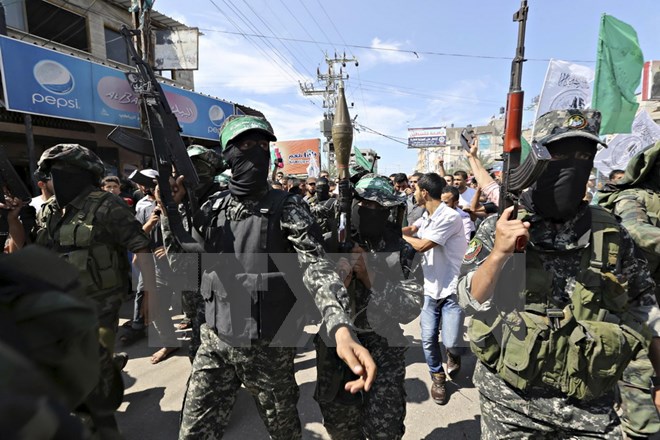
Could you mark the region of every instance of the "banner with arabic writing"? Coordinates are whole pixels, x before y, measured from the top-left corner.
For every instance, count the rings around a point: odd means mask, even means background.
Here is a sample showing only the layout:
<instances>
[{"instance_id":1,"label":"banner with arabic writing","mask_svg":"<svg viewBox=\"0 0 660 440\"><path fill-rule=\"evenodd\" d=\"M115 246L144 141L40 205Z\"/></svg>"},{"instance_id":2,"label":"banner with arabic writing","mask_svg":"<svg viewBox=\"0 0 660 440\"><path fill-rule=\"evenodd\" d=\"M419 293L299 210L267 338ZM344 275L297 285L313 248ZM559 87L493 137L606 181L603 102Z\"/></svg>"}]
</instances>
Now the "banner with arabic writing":
<instances>
[{"instance_id":1,"label":"banner with arabic writing","mask_svg":"<svg viewBox=\"0 0 660 440\"><path fill-rule=\"evenodd\" d=\"M281 170L288 175L306 175L310 161L315 163L318 168L320 165L320 153L319 155L320 141L319 137L314 139L309 139L282 141L278 141L272 144L273 147L278 147L283 160L284 168Z\"/></svg>"},{"instance_id":2,"label":"banner with arabic writing","mask_svg":"<svg viewBox=\"0 0 660 440\"><path fill-rule=\"evenodd\" d=\"M618 134L613 136L608 142L608 148L601 149L596 155L594 161L594 167L598 169L602 174L607 175L614 169L620 169L624 170L631 158L644 151L660 140L660 127L650 116L646 110L642 110L636 116L632 124L632 132L629 134Z\"/></svg>"}]
</instances>

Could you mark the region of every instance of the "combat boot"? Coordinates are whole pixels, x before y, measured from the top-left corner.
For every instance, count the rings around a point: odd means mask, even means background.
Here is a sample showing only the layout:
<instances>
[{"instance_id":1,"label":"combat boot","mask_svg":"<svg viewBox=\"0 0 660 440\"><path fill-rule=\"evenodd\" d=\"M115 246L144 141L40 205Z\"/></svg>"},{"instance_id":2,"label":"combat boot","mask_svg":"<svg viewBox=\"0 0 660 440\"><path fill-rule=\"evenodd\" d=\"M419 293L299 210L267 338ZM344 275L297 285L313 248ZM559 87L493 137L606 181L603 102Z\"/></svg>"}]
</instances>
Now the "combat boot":
<instances>
[{"instance_id":1,"label":"combat boot","mask_svg":"<svg viewBox=\"0 0 660 440\"><path fill-rule=\"evenodd\" d=\"M447 352L447 374L451 376L453 379L453 375L458 373L461 367L461 357L452 355L450 352Z\"/></svg>"},{"instance_id":2,"label":"combat boot","mask_svg":"<svg viewBox=\"0 0 660 440\"><path fill-rule=\"evenodd\" d=\"M438 373L432 373L432 380L431 395L436 404L443 405L447 404L446 383L446 376L444 372Z\"/></svg>"}]
</instances>

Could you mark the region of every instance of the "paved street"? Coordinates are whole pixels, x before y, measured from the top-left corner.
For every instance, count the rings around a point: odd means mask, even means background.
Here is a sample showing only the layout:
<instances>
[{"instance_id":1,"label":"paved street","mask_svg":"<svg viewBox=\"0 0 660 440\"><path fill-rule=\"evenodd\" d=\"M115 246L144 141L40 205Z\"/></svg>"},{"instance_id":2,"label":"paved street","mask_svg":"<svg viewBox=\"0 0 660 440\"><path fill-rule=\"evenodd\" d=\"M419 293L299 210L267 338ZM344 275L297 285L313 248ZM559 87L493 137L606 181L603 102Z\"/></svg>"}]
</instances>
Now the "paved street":
<instances>
[{"instance_id":1,"label":"paved street","mask_svg":"<svg viewBox=\"0 0 660 440\"><path fill-rule=\"evenodd\" d=\"M123 373L126 389L124 402L120 408L118 418L122 430L127 440L148 439L170 440L177 438L179 413L190 368L186 345L171 357L157 365L149 364L150 355L159 347L148 347L146 339L126 349L131 358ZM470 380L476 359L470 354L464 358L463 368L455 382L447 385L451 394L449 403L442 407L435 404L430 397L429 389L431 381L426 366L420 344L419 320L405 326L406 337L412 342L407 354L406 386L407 394L406 440L429 439L479 439L479 416L478 393ZM305 439L328 439L318 406L312 398L316 376L314 352L310 334L310 342L305 348L301 348L296 359L296 378L300 387L301 398L298 405ZM243 388L239 394L225 438L229 440L268 439L267 434L249 393ZM131 310L125 304L121 318L128 318ZM308 331L313 332L314 328L310 327Z\"/></svg>"}]
</instances>

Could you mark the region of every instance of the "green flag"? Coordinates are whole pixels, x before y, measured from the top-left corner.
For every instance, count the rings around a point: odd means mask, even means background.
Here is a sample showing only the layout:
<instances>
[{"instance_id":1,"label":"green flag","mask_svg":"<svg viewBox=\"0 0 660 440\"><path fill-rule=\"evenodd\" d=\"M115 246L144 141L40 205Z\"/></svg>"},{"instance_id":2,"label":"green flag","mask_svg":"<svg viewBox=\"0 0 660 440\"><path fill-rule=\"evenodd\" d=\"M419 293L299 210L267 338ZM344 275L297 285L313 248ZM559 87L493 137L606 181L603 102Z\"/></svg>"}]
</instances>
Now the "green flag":
<instances>
[{"instance_id":1,"label":"green flag","mask_svg":"<svg viewBox=\"0 0 660 440\"><path fill-rule=\"evenodd\" d=\"M630 133L633 120L639 105L636 100L635 92L640 83L644 60L635 30L629 25L611 16L603 14L600 28L597 61L593 92L592 108L599 110L602 115L600 134L625 133Z\"/></svg>"},{"instance_id":2,"label":"green flag","mask_svg":"<svg viewBox=\"0 0 660 440\"><path fill-rule=\"evenodd\" d=\"M354 145L353 148L353 152L355 156L355 163L363 168L368 171L372 171L372 163L367 160L366 158L358 148L358 147Z\"/></svg>"},{"instance_id":3,"label":"green flag","mask_svg":"<svg viewBox=\"0 0 660 440\"><path fill-rule=\"evenodd\" d=\"M525 138L521 136L521 156L520 163L524 162L530 151L531 146Z\"/></svg>"}]
</instances>

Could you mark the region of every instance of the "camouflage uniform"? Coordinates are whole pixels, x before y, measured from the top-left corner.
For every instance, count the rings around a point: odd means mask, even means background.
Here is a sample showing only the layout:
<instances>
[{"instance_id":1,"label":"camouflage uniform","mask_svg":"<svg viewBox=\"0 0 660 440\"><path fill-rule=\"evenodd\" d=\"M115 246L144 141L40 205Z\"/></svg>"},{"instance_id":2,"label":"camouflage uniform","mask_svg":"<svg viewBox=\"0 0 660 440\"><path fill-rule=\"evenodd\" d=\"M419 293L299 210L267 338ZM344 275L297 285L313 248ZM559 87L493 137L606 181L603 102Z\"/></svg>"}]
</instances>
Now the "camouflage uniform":
<instances>
[{"instance_id":1,"label":"camouflage uniform","mask_svg":"<svg viewBox=\"0 0 660 440\"><path fill-rule=\"evenodd\" d=\"M354 276L347 290L347 296L339 297L345 309L353 311L354 322L359 342L370 351L378 367L378 375L371 390L360 399L347 400L351 397L341 390L333 400L320 392L333 382L336 372L331 365L326 366L317 346L317 389L315 396L323 415L323 424L332 438L344 440L363 439L401 439L405 431L404 422L406 412L405 371L405 354L407 342L399 323L408 323L419 315L424 301L421 266L412 261L413 249L400 236L400 226L389 225L384 235L376 244L371 244L355 232L352 240L365 250L366 264L373 272L373 284L370 290ZM368 174L357 185L358 198L375 201L388 208L404 203L403 199L395 195L386 178ZM385 186L374 189L373 178L383 182ZM413 265L415 269L411 275L410 271ZM338 386L343 390L343 381Z\"/></svg>"},{"instance_id":2,"label":"camouflage uniform","mask_svg":"<svg viewBox=\"0 0 660 440\"><path fill-rule=\"evenodd\" d=\"M189 358L192 363L201 342L200 326L205 323L205 306L197 288L199 275L197 271L199 266L199 259L195 256L182 254L182 249L171 233L167 217L163 216L160 223L163 231L168 231L163 237L164 246L167 252L168 261L175 275L178 282L183 282L184 286L182 293L182 307L183 311L191 323L191 338L189 344ZM218 191L224 175L220 174L227 168L220 155L213 150L197 145L188 146L187 152L192 161L201 183L197 196L200 204L205 202L208 197ZM188 228L187 218L182 211L182 219L186 228Z\"/></svg>"},{"instance_id":3,"label":"camouflage uniform","mask_svg":"<svg viewBox=\"0 0 660 440\"><path fill-rule=\"evenodd\" d=\"M660 143L657 144L632 159L627 167L624 179L615 186L611 186L598 193L599 204L620 217L622 223L646 258L652 276L656 284L655 298L660 299L660 177L658 173L660 149ZM660 420L649 389L651 378L655 374L648 357L648 353L645 351L640 353L625 371L619 387L621 397L622 423L625 433L638 437L651 435L660 431Z\"/></svg>"},{"instance_id":4,"label":"camouflage uniform","mask_svg":"<svg viewBox=\"0 0 660 440\"><path fill-rule=\"evenodd\" d=\"M480 391L482 439L514 438L621 438L622 434L619 420L614 410L614 389L590 400L571 397L555 388L545 384L540 378L524 391L503 380L499 373L487 366L481 361L475 370L473 381ZM580 285L575 280L581 275L583 256L590 247L590 234L593 212L584 201L574 218L563 223L553 223L530 211L521 213L523 220L531 223L527 257L523 260L514 255L510 260L525 261L528 268L532 252L540 260L542 270L552 278L548 301L560 308L570 302L572 295ZM660 329L659 312L654 293L655 286L644 259L638 256L632 239L625 229L618 228L618 255L610 255L605 267L621 282L627 282L627 312L637 324L647 323L655 336ZM460 304L472 318L471 326L477 317L500 314L503 307L526 312L527 304L512 304L517 296L512 294L504 283L512 283L511 277L502 277L493 296L480 305L471 295L471 285L473 274L493 250L497 217L489 217L484 221L471 242L464 259L458 290ZM556 133L561 136L571 131L559 126L556 119L551 123L537 125L537 133ZM529 288L530 283L539 283L528 277L522 289ZM472 349L476 349L479 341L471 338ZM578 128L588 132L590 126L579 124ZM597 127L590 132L595 137L598 132ZM563 120L571 121L568 113ZM507 350L505 344L499 356ZM536 361L543 365L545 359Z\"/></svg>"},{"instance_id":5,"label":"camouflage uniform","mask_svg":"<svg viewBox=\"0 0 660 440\"><path fill-rule=\"evenodd\" d=\"M208 325L203 324L201 334L201 344L194 361L185 399L179 439L221 438L229 420L236 392L242 383L252 392L263 421L273 439L299 439L302 435L297 409L298 389L294 376L293 362L296 347L271 347L270 341L262 339L252 340L250 346L232 346L232 341L226 341ZM317 308L321 311L330 333L342 325L351 326L351 322L336 298L344 289L333 268L326 259L314 221L303 202L289 196L283 201L279 226L291 253L295 251L305 286L313 295ZM223 127L221 134L221 142L224 149L240 133L249 130L258 130L274 140L271 127L264 119L252 117L243 117ZM252 216L261 201L230 196L224 212L227 221L239 222ZM201 208L196 219L212 219L215 199L210 199ZM195 228L201 237L205 237L207 221L203 220Z\"/></svg>"},{"instance_id":6,"label":"camouflage uniform","mask_svg":"<svg viewBox=\"0 0 660 440\"><path fill-rule=\"evenodd\" d=\"M126 250L133 252L149 248L150 241L131 211L121 199L109 193L92 188L87 188L66 206L66 213L59 207L55 198L51 198L43 207L42 227L37 233L36 243L60 253L63 258L71 258L71 252L79 247L74 243L62 244L62 229L79 222L89 214L86 210L90 208L89 200L95 197L101 200L93 216L93 235L88 239L90 248L98 244L103 244L114 251L117 265L113 271L121 274L121 280L115 280L117 285L110 289L99 287L98 280L94 280L87 267L80 267L82 280L87 296L95 302L103 337L102 342L111 353L114 349L114 339L118 322L118 310L126 291L128 264ZM81 146L72 144L60 144L45 151L39 162L40 170L47 171L55 163L69 163L75 166L92 167L95 173L102 174L103 164L94 153Z\"/></svg>"},{"instance_id":7,"label":"camouflage uniform","mask_svg":"<svg viewBox=\"0 0 660 440\"><path fill-rule=\"evenodd\" d=\"M0 377L0 430L3 438L74 439L89 438L80 420L71 414L94 388L98 380L99 369L98 354L98 326L93 307L78 295L77 286L78 271L52 253L38 246L29 246L15 253L0 255L0 311L3 321L0 336L0 363L2 370Z\"/></svg>"},{"instance_id":8,"label":"camouflage uniform","mask_svg":"<svg viewBox=\"0 0 660 440\"><path fill-rule=\"evenodd\" d=\"M111 358L113 352L121 302L126 295L128 279L128 269L127 250L135 252L149 248L150 241L128 206L118 197L110 193L87 186L67 205L64 213L54 197L43 208L43 227L38 230L36 243L56 252L76 266L80 274L80 281L86 297L92 301L95 307L99 323L99 341L105 350L101 360L101 372L99 385L86 404L95 418L95 423L108 431L100 435L105 439L119 436L114 419L114 411L121 402L123 386ZM104 168L100 159L90 150L75 144L60 144L45 151L39 162L39 170L48 174L54 165L63 164L88 171L97 176L102 175ZM93 409L104 397L109 401L101 411Z\"/></svg>"}]
</instances>

